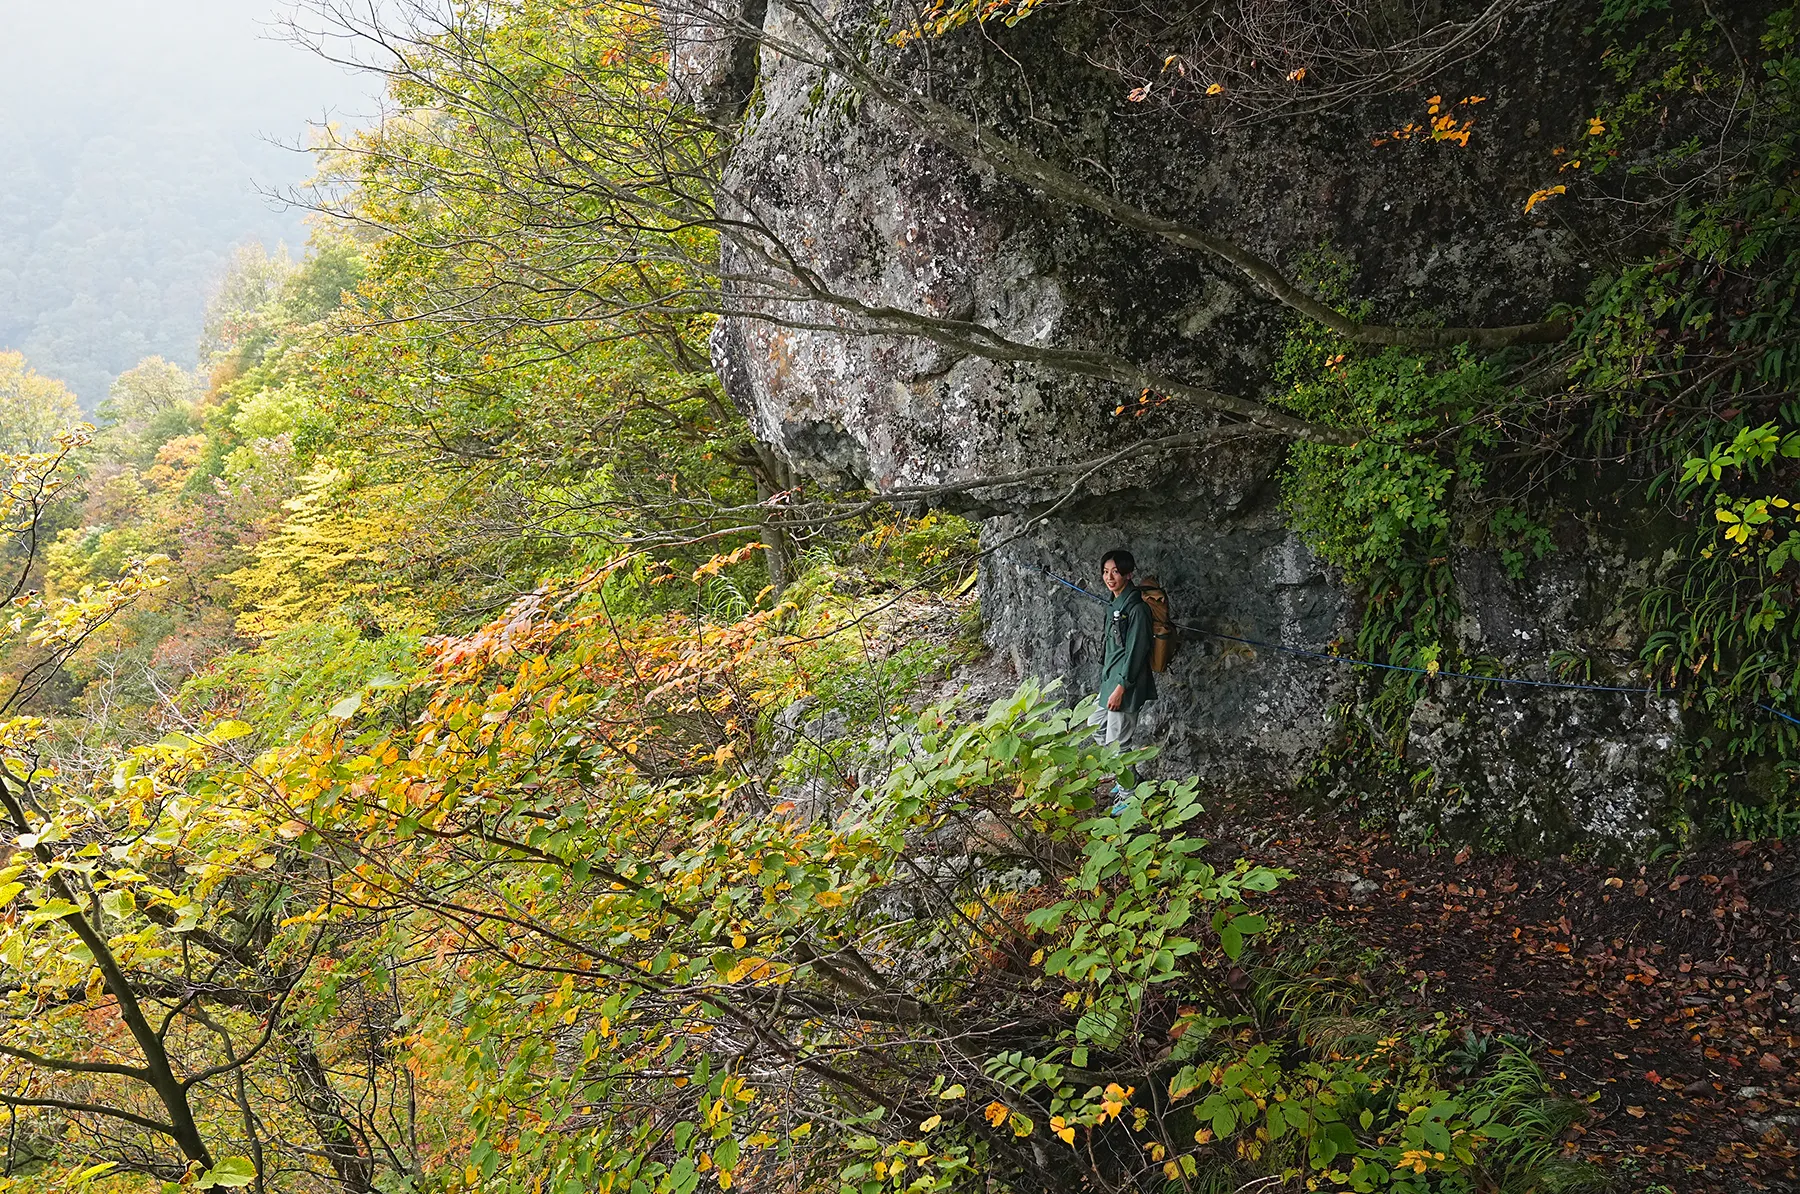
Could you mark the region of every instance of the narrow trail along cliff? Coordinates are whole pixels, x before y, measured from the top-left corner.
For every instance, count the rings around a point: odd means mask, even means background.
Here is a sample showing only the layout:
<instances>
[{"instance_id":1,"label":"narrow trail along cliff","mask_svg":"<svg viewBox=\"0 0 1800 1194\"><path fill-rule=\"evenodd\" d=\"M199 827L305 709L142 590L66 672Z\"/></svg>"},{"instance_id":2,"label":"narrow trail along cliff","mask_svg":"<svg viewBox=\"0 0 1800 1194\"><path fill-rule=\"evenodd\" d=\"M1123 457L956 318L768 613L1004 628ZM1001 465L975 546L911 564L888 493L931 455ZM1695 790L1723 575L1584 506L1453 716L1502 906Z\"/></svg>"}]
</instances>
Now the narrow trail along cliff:
<instances>
[{"instance_id":1,"label":"narrow trail along cliff","mask_svg":"<svg viewBox=\"0 0 1800 1194\"><path fill-rule=\"evenodd\" d=\"M1560 1092L1590 1105L1590 1116L1564 1134L1569 1150L1600 1158L1626 1189L1789 1190L1797 1180L1795 1130L1800 1124L1800 1035L1794 1018L1795 976L1800 973L1799 856L1779 842L1741 843L1653 864L1615 868L1577 862L1485 856L1449 846L1428 852L1397 845L1388 834L1343 830L1274 796L1218 810L1223 823L1241 830L1219 853L1241 850L1299 873L1276 901L1298 919L1325 921L1386 952L1421 1006L1449 1010L1468 1033L1517 1034L1543 1052L1547 1074Z\"/></svg>"}]
</instances>

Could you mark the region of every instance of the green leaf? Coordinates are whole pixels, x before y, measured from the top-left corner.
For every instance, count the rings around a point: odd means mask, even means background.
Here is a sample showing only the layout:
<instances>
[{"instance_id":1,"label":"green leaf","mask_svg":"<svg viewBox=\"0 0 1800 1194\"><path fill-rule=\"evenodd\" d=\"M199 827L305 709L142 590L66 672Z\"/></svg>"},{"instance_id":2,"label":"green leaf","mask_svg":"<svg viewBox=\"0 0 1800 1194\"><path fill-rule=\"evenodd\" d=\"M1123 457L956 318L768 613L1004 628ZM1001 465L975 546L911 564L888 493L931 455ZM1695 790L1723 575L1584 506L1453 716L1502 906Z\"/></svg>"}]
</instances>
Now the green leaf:
<instances>
[{"instance_id":1,"label":"green leaf","mask_svg":"<svg viewBox=\"0 0 1800 1194\"><path fill-rule=\"evenodd\" d=\"M76 904L60 899L54 899L27 914L25 922L28 926L35 926L79 912L80 908Z\"/></svg>"},{"instance_id":2,"label":"green leaf","mask_svg":"<svg viewBox=\"0 0 1800 1194\"><path fill-rule=\"evenodd\" d=\"M1243 876L1240 885L1244 891L1259 892L1269 892L1274 890L1284 878L1291 877L1291 872L1265 867L1254 867Z\"/></svg>"},{"instance_id":3,"label":"green leaf","mask_svg":"<svg viewBox=\"0 0 1800 1194\"><path fill-rule=\"evenodd\" d=\"M1228 924L1220 930L1221 945L1228 958L1235 961L1240 956L1243 946L1243 935L1233 924Z\"/></svg>"},{"instance_id":4,"label":"green leaf","mask_svg":"<svg viewBox=\"0 0 1800 1194\"><path fill-rule=\"evenodd\" d=\"M345 698L334 704L328 712L328 716L341 720L350 718L362 707L363 698L359 693Z\"/></svg>"},{"instance_id":5,"label":"green leaf","mask_svg":"<svg viewBox=\"0 0 1800 1194\"><path fill-rule=\"evenodd\" d=\"M255 1166L248 1158L232 1156L223 1158L211 1169L205 1171L195 1183L196 1189L229 1188L239 1188L247 1186L256 1178Z\"/></svg>"},{"instance_id":6,"label":"green leaf","mask_svg":"<svg viewBox=\"0 0 1800 1194\"><path fill-rule=\"evenodd\" d=\"M1123 1018L1119 1009L1098 1004L1078 1019L1075 1031L1077 1040L1095 1043L1104 1049L1116 1048L1122 1036Z\"/></svg>"}]
</instances>

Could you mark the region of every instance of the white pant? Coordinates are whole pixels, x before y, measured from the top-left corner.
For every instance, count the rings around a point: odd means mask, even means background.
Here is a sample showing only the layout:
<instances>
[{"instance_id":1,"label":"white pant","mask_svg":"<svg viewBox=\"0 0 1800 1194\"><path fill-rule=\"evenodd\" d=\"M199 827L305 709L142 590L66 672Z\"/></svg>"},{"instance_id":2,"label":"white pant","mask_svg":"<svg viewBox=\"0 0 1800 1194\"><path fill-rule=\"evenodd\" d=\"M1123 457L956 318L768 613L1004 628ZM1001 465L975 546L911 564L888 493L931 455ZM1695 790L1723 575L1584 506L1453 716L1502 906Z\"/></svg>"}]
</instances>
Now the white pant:
<instances>
[{"instance_id":1,"label":"white pant","mask_svg":"<svg viewBox=\"0 0 1800 1194\"><path fill-rule=\"evenodd\" d=\"M1138 716L1134 713L1107 710L1103 705L1094 711L1087 724L1097 727L1104 726L1103 732L1096 735L1103 744L1115 744L1128 745L1136 727Z\"/></svg>"}]
</instances>

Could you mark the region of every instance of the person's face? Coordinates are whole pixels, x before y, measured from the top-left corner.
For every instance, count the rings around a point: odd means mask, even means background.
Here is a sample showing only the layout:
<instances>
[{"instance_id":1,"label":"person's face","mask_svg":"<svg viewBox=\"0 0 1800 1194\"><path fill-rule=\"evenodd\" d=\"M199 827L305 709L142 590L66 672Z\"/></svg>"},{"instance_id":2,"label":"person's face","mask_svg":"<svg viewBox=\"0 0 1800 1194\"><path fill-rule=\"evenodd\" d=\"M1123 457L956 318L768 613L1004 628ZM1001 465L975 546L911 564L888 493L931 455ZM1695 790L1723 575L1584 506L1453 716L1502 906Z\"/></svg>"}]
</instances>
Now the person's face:
<instances>
[{"instance_id":1,"label":"person's face","mask_svg":"<svg viewBox=\"0 0 1800 1194\"><path fill-rule=\"evenodd\" d=\"M1107 589L1115 596L1119 595L1129 583L1129 574L1120 572L1114 560L1109 559L1103 564L1102 578Z\"/></svg>"}]
</instances>

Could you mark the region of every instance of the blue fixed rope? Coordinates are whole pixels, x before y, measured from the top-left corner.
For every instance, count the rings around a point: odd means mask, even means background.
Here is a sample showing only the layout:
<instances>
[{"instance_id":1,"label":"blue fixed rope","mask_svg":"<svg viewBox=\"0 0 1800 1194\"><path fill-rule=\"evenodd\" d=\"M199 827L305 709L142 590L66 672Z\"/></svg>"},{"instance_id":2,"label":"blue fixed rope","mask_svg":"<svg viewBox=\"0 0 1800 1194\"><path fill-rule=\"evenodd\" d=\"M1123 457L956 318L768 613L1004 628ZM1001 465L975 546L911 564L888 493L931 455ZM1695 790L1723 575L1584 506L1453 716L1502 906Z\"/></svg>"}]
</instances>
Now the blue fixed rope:
<instances>
[{"instance_id":1,"label":"blue fixed rope","mask_svg":"<svg viewBox=\"0 0 1800 1194\"><path fill-rule=\"evenodd\" d=\"M1425 668L1390 664L1299 648L1231 635L1175 622L1177 628L1195 634L1336 664L1369 667L1381 670L1488 683L1553 689L1647 695L1659 691L1654 688L1594 685L1493 676L1450 671L1431 671ZM1108 603L1109 599L1093 592L1041 565L1020 565L1034 568L1047 577L1091 600ZM1798 726L1800 719L1758 702L1757 708Z\"/></svg>"}]
</instances>

